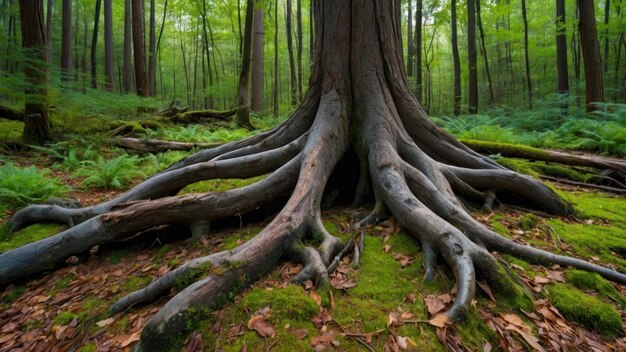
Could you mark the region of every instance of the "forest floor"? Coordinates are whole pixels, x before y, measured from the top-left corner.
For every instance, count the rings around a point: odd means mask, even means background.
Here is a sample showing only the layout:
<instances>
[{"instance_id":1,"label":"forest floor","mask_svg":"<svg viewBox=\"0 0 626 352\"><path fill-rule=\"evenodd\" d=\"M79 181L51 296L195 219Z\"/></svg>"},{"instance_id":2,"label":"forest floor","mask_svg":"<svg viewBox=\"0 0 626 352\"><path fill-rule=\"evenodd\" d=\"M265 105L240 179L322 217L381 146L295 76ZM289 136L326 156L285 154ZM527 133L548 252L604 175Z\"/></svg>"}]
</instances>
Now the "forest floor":
<instances>
[{"instance_id":1,"label":"forest floor","mask_svg":"<svg viewBox=\"0 0 626 352\"><path fill-rule=\"evenodd\" d=\"M528 293L528 302L517 302L522 309L512 308L485 284L480 283L475 302L466 322L452 327L441 327L429 319L449 307L455 294L454 278L448 268L440 267L434 282L422 283L422 255L419 245L391 219L365 230L364 250L357 268L347 256L331 277L330 291L316 289L310 281L297 286L288 282L303 267L285 261L269 275L241 293L231 295L231 303L202 320L189 322L191 336L181 342L181 350L190 351L404 351L516 351L525 350L568 351L626 351L626 286L610 283L597 275L561 267L532 265L511 257L498 255L520 278ZM110 351L131 350L138 340L142 327L175 292L154 302L114 315L108 314L108 307L119 298L142 287L188 260L234 247L255 235L266 223L262 221L215 229L210 236L193 242L187 230L95 247L88 253L70 259L53 271L10 286L0 292L0 351ZM499 233L518 242L574 256L622 271L626 268L626 197L606 194L588 189L554 184L555 189L580 210L576 218L562 218L500 206L493 212L473 212L473 216ZM54 158L50 149L1 157L0 164L24 167L33 165L72 189L65 195L77 199L84 205L93 204L115 196L184 153L170 151L169 156L133 159L136 168L149 170L114 189L108 186L85 186L86 176L72 169L65 146L65 160ZM0 232L0 252L49 236L64 228L60 225L43 224L29 227L14 234ZM326 229L345 240L354 235L345 231L353 218L368 210L339 208L323 211ZM150 134L162 138L179 139L189 133L191 140L208 138L202 127L166 127ZM215 180L201 182L186 188L183 192L219 190L242 184L244 180ZM99 145L96 149L107 161L126 152ZM211 133L227 133L222 139L239 138L246 133L214 128ZM16 208L0 206L0 226ZM77 147L79 157L87 158L83 145ZM0 122L0 131L7 131L9 125ZM96 165L98 157L89 156Z\"/></svg>"}]
</instances>

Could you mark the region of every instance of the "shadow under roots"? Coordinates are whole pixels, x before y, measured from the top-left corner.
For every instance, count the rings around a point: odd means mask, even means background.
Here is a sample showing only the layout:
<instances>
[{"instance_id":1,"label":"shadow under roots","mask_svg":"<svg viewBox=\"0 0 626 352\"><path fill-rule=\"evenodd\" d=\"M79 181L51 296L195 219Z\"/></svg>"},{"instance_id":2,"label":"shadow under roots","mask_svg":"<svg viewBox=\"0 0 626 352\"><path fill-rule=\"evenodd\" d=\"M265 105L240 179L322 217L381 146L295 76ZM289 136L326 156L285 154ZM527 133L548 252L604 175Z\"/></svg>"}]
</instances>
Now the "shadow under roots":
<instances>
[{"instance_id":1,"label":"shadow under roots","mask_svg":"<svg viewBox=\"0 0 626 352\"><path fill-rule=\"evenodd\" d=\"M352 204L355 198L358 183L360 175L360 167L358 158L355 150L351 147L337 164L330 177L327 183L322 200L322 209L328 209L335 205L346 206ZM374 199L365 199L368 203Z\"/></svg>"}]
</instances>

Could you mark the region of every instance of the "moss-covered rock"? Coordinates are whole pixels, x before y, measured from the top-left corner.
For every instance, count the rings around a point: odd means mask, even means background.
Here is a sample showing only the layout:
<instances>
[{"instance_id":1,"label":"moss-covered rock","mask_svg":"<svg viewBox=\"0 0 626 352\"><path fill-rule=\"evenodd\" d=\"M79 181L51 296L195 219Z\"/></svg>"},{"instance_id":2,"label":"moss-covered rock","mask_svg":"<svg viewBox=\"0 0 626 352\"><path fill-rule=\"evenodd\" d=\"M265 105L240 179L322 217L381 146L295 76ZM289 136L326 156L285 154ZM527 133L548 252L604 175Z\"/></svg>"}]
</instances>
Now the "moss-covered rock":
<instances>
[{"instance_id":1,"label":"moss-covered rock","mask_svg":"<svg viewBox=\"0 0 626 352\"><path fill-rule=\"evenodd\" d=\"M621 334L622 324L621 318L615 307L596 298L585 294L575 289L563 284L552 284L547 287L552 304L568 319L607 336L613 336Z\"/></svg>"}]
</instances>

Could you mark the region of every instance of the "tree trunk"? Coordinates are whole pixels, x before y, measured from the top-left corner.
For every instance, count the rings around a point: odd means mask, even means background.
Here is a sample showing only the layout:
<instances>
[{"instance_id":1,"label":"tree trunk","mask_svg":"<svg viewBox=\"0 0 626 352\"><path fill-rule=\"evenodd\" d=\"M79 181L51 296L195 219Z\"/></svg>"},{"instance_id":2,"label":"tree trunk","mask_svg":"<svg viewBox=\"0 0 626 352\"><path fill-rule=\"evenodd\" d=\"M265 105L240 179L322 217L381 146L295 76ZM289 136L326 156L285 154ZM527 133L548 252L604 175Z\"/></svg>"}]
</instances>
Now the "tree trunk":
<instances>
[{"instance_id":1,"label":"tree trunk","mask_svg":"<svg viewBox=\"0 0 626 352\"><path fill-rule=\"evenodd\" d=\"M53 19L54 4L54 0L47 0L46 23L46 41L48 48L48 63L51 64L53 55L52 46Z\"/></svg>"},{"instance_id":2,"label":"tree trunk","mask_svg":"<svg viewBox=\"0 0 626 352\"><path fill-rule=\"evenodd\" d=\"M589 112L599 109L595 103L599 103L604 102L603 80L602 71L602 62L597 35L595 17L595 10L593 0L578 0L580 15L579 23L580 43L585 74L586 102L586 110Z\"/></svg>"},{"instance_id":3,"label":"tree trunk","mask_svg":"<svg viewBox=\"0 0 626 352\"><path fill-rule=\"evenodd\" d=\"M253 129L249 115L250 109L249 86L249 77L251 61L252 34L254 5L254 0L247 0L244 24L244 36L241 69L238 86L238 108L236 120L238 125L246 128Z\"/></svg>"},{"instance_id":4,"label":"tree trunk","mask_svg":"<svg viewBox=\"0 0 626 352\"><path fill-rule=\"evenodd\" d=\"M274 82L272 96L273 94L273 114L276 118L279 114L279 75L278 36L278 28L279 30L278 21L278 0L276 0L274 4L274 18L275 22L274 31Z\"/></svg>"},{"instance_id":5,"label":"tree trunk","mask_svg":"<svg viewBox=\"0 0 626 352\"><path fill-rule=\"evenodd\" d=\"M297 67L298 97L298 101L302 103L303 97L303 74L304 76L302 60L303 56L303 34L302 11L301 0L296 0L296 32L297 54ZM311 17L310 22L314 21Z\"/></svg>"},{"instance_id":6,"label":"tree trunk","mask_svg":"<svg viewBox=\"0 0 626 352\"><path fill-rule=\"evenodd\" d=\"M62 37L61 60L61 74L62 80L67 81L71 80L72 58L72 0L63 0L62 17Z\"/></svg>"},{"instance_id":7,"label":"tree trunk","mask_svg":"<svg viewBox=\"0 0 626 352\"><path fill-rule=\"evenodd\" d=\"M468 18L468 32L467 36L468 44L468 68L469 72L468 85L468 105L470 114L476 114L478 111L478 92L477 69L476 31L475 4L476 0L467 0Z\"/></svg>"},{"instance_id":8,"label":"tree trunk","mask_svg":"<svg viewBox=\"0 0 626 352\"><path fill-rule=\"evenodd\" d=\"M556 0L556 20L557 34L556 39L557 61L557 92L561 94L567 94L569 91L568 72L567 51L565 11L565 0Z\"/></svg>"},{"instance_id":9,"label":"tree trunk","mask_svg":"<svg viewBox=\"0 0 626 352\"><path fill-rule=\"evenodd\" d=\"M413 24L412 1L414 0L409 0L407 3L407 47L408 45L407 54L407 77L414 77L414 58L415 44L413 38Z\"/></svg>"},{"instance_id":10,"label":"tree trunk","mask_svg":"<svg viewBox=\"0 0 626 352\"><path fill-rule=\"evenodd\" d=\"M460 115L461 111L461 90L461 71L457 35L457 25L456 4L456 0L452 0L451 5L451 40L453 59L454 83L453 97L454 115L456 116Z\"/></svg>"},{"instance_id":11,"label":"tree trunk","mask_svg":"<svg viewBox=\"0 0 626 352\"><path fill-rule=\"evenodd\" d=\"M263 85L264 81L263 74L264 58L263 60L264 50L264 0L255 0L254 4L253 27L252 60L252 96L251 111L259 112L263 110Z\"/></svg>"},{"instance_id":12,"label":"tree trunk","mask_svg":"<svg viewBox=\"0 0 626 352\"><path fill-rule=\"evenodd\" d=\"M294 58L292 39L292 0L286 0L286 30L288 53L289 57L290 77L290 90L291 102L292 106L297 105L298 99L298 87L297 76Z\"/></svg>"},{"instance_id":13,"label":"tree trunk","mask_svg":"<svg viewBox=\"0 0 626 352\"><path fill-rule=\"evenodd\" d=\"M609 28L610 6L610 0L605 0L604 19L605 28L604 49L604 74L608 73L609 67Z\"/></svg>"},{"instance_id":14,"label":"tree trunk","mask_svg":"<svg viewBox=\"0 0 626 352\"><path fill-rule=\"evenodd\" d=\"M414 37L415 43L415 69L416 85L415 94L417 98L421 103L422 99L422 76L423 78L422 69L422 22L423 0L417 0L416 4L415 13L415 33Z\"/></svg>"},{"instance_id":15,"label":"tree trunk","mask_svg":"<svg viewBox=\"0 0 626 352\"><path fill-rule=\"evenodd\" d=\"M149 41L148 76L149 96L153 97L156 96L156 45L155 22L155 0L150 0L149 30Z\"/></svg>"},{"instance_id":16,"label":"tree trunk","mask_svg":"<svg viewBox=\"0 0 626 352\"><path fill-rule=\"evenodd\" d=\"M526 81L529 108L532 109L533 105L532 104L532 90L530 68L529 60L528 43L528 25L526 7L526 1L522 0L521 4L522 6L522 15L524 27L524 47L525 59Z\"/></svg>"},{"instance_id":17,"label":"tree trunk","mask_svg":"<svg viewBox=\"0 0 626 352\"><path fill-rule=\"evenodd\" d=\"M533 263L552 263L591 271L622 284L626 283L626 275L588 262L524 245L497 234L472 217L462 204L473 200L480 204L492 204L497 191L498 202L504 202L514 194L526 207L535 207L558 215L572 215L575 209L549 188L533 178L510 171L469 149L434 124L424 112L407 83L398 28L401 20L396 1L378 0L315 0L316 54L308 92L303 102L289 119L273 129L242 140L194 153L113 200L85 208L70 209L55 205L34 205L18 211L7 224L14 230L39 221L62 221L71 226L61 233L4 253L0 255L0 286L46 270L71 255L88 251L95 245L126 239L150 228L175 223L188 225L193 236L202 235L210 221L257 211L261 206L285 197L278 212L257 235L235 248L192 260L167 273L144 288L119 299L111 308L112 314L125 312L131 306L169 294L175 282L180 283L182 278L197 280L180 291L144 324L137 350L148 351L177 350L191 328L190 323L225 302L227 295L232 295L270 272L282 258L301 263L304 269L293 279L297 282L313 280L318 288L329 287L329 275L342 257L356 245L355 240L343 241L326 230L322 219L321 204L325 191L353 200L356 205L372 200L375 206L370 214L352 225L355 230L368 227L392 215L422 246L425 281L434 280L438 258L449 267L456 280L456 292L452 305L441 318L456 322L463 320L474 301L477 280L484 280L498 295L515 301L527 295L492 252L512 255ZM177 195L185 185L208 179L247 178L268 175L247 186L219 192Z\"/></svg>"},{"instance_id":18,"label":"tree trunk","mask_svg":"<svg viewBox=\"0 0 626 352\"><path fill-rule=\"evenodd\" d=\"M22 45L25 57L24 74L28 84L25 93L25 100L23 142L30 144L41 144L49 140L51 136L46 97L47 93L47 69L46 64L47 60L45 32L43 13L43 2L39 0L20 0L19 4L22 36Z\"/></svg>"},{"instance_id":19,"label":"tree trunk","mask_svg":"<svg viewBox=\"0 0 626 352\"><path fill-rule=\"evenodd\" d=\"M106 90L112 92L114 87L114 80L113 57L113 23L112 4L112 0L104 0L104 34L105 32L104 40L105 60L104 58L105 66L105 86Z\"/></svg>"},{"instance_id":20,"label":"tree trunk","mask_svg":"<svg viewBox=\"0 0 626 352\"><path fill-rule=\"evenodd\" d=\"M495 100L492 83L491 76L489 68L488 56L485 44L485 36L482 24L480 0L476 0L477 20L478 27L481 40L481 49L484 60L485 66L485 70L487 78L491 102L493 105L495 102Z\"/></svg>"},{"instance_id":21,"label":"tree trunk","mask_svg":"<svg viewBox=\"0 0 626 352\"><path fill-rule=\"evenodd\" d=\"M131 0L125 0L124 35L124 48L123 52L124 60L123 68L124 68L123 80L124 92L129 93L133 91L133 70L131 58L132 53L131 40Z\"/></svg>"},{"instance_id":22,"label":"tree trunk","mask_svg":"<svg viewBox=\"0 0 626 352\"><path fill-rule=\"evenodd\" d=\"M91 86L93 89L97 89L97 41L98 37L99 21L101 9L101 0L96 0L95 8L94 23L94 27L92 36L90 56L91 70Z\"/></svg>"},{"instance_id":23,"label":"tree trunk","mask_svg":"<svg viewBox=\"0 0 626 352\"><path fill-rule=\"evenodd\" d=\"M149 96L149 90L146 70L146 66L144 34L144 0L132 0L132 25L133 47L136 91L139 96L145 97Z\"/></svg>"},{"instance_id":24,"label":"tree trunk","mask_svg":"<svg viewBox=\"0 0 626 352\"><path fill-rule=\"evenodd\" d=\"M206 56L206 69L203 63L203 72L208 71L209 85L209 90L214 85L213 74L211 68L211 58L209 46L209 33L207 28L208 24L206 5L205 0L202 3L202 12L201 10L203 29L203 34L204 48ZM208 95L205 99L205 108L213 108L213 95L210 91ZM207 82L203 81L203 87L204 89ZM204 64L204 58L203 61Z\"/></svg>"}]
</instances>

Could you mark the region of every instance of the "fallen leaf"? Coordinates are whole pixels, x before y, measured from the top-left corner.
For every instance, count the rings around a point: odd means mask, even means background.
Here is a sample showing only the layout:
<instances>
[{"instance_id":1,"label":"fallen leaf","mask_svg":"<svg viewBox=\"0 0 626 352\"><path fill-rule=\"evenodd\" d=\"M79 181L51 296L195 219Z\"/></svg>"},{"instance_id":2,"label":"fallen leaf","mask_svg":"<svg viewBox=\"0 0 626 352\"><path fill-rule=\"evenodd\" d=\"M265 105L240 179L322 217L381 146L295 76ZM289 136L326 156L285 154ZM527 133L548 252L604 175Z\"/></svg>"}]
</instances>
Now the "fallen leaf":
<instances>
[{"instance_id":1,"label":"fallen leaf","mask_svg":"<svg viewBox=\"0 0 626 352\"><path fill-rule=\"evenodd\" d=\"M433 316L445 309L446 305L445 304L442 300L437 297L433 295L429 295L424 298L424 302L430 315Z\"/></svg>"},{"instance_id":2,"label":"fallen leaf","mask_svg":"<svg viewBox=\"0 0 626 352\"><path fill-rule=\"evenodd\" d=\"M112 318L105 319L97 322L96 325L100 327L104 327L109 325L115 321L115 317L110 317Z\"/></svg>"},{"instance_id":3,"label":"fallen leaf","mask_svg":"<svg viewBox=\"0 0 626 352\"><path fill-rule=\"evenodd\" d=\"M387 327L392 327L398 325L398 317L396 313L395 312L391 312L388 314L387 323Z\"/></svg>"},{"instance_id":4,"label":"fallen leaf","mask_svg":"<svg viewBox=\"0 0 626 352\"><path fill-rule=\"evenodd\" d=\"M451 324L451 322L448 316L444 313L445 314L440 314L436 316L429 321L430 324L437 327L442 328Z\"/></svg>"},{"instance_id":5,"label":"fallen leaf","mask_svg":"<svg viewBox=\"0 0 626 352\"><path fill-rule=\"evenodd\" d=\"M530 331L529 327L525 324L521 318L515 314L503 314L503 319L509 323L525 329L526 331Z\"/></svg>"},{"instance_id":6,"label":"fallen leaf","mask_svg":"<svg viewBox=\"0 0 626 352\"><path fill-rule=\"evenodd\" d=\"M391 249L391 246L389 245L384 245L383 250L384 253L388 253Z\"/></svg>"},{"instance_id":7,"label":"fallen leaf","mask_svg":"<svg viewBox=\"0 0 626 352\"><path fill-rule=\"evenodd\" d=\"M204 347L202 341L202 335L197 331L193 331L195 332L192 332L187 341L186 347L185 350L187 352L195 352L204 350Z\"/></svg>"},{"instance_id":8,"label":"fallen leaf","mask_svg":"<svg viewBox=\"0 0 626 352\"><path fill-rule=\"evenodd\" d=\"M413 293L409 293L405 298L404 300L409 301L414 304L416 303L416 297Z\"/></svg>"},{"instance_id":9,"label":"fallen leaf","mask_svg":"<svg viewBox=\"0 0 626 352\"><path fill-rule=\"evenodd\" d=\"M249 319L247 326L249 329L257 331L262 337L275 337L275 330L271 323L268 322L264 316L260 315L256 315Z\"/></svg>"},{"instance_id":10,"label":"fallen leaf","mask_svg":"<svg viewBox=\"0 0 626 352\"><path fill-rule=\"evenodd\" d=\"M539 340L535 337L526 332L521 330L515 326L511 325L510 325L506 327L507 330L511 330L516 332L520 334L524 339L535 351L544 352L545 352L545 349L539 344Z\"/></svg>"},{"instance_id":11,"label":"fallen leaf","mask_svg":"<svg viewBox=\"0 0 626 352\"><path fill-rule=\"evenodd\" d=\"M410 312L405 312L401 314L400 319L403 320L407 320L412 318L416 316L412 313Z\"/></svg>"},{"instance_id":12,"label":"fallen leaf","mask_svg":"<svg viewBox=\"0 0 626 352\"><path fill-rule=\"evenodd\" d=\"M535 282L541 284L547 284L551 282L551 281L553 281L548 278L539 276L536 276L534 279Z\"/></svg>"},{"instance_id":13,"label":"fallen leaf","mask_svg":"<svg viewBox=\"0 0 626 352\"><path fill-rule=\"evenodd\" d=\"M477 284L493 302L496 302L496 300L489 286L486 282L483 282L477 281Z\"/></svg>"},{"instance_id":14,"label":"fallen leaf","mask_svg":"<svg viewBox=\"0 0 626 352\"><path fill-rule=\"evenodd\" d=\"M308 333L308 329L304 328L299 329L293 330L291 332L298 340L302 340Z\"/></svg>"},{"instance_id":15,"label":"fallen leaf","mask_svg":"<svg viewBox=\"0 0 626 352\"><path fill-rule=\"evenodd\" d=\"M321 298L316 292L312 290L309 294L312 299L316 302L318 306L321 306Z\"/></svg>"},{"instance_id":16,"label":"fallen leaf","mask_svg":"<svg viewBox=\"0 0 626 352\"><path fill-rule=\"evenodd\" d=\"M121 347L126 347L133 343L140 340L141 331L138 331L132 334L132 335L122 342Z\"/></svg>"},{"instance_id":17,"label":"fallen leaf","mask_svg":"<svg viewBox=\"0 0 626 352\"><path fill-rule=\"evenodd\" d=\"M76 256L70 256L66 261L67 264L74 265L78 264L79 260L80 259Z\"/></svg>"}]
</instances>

